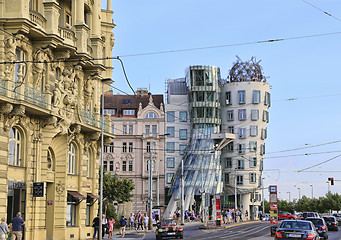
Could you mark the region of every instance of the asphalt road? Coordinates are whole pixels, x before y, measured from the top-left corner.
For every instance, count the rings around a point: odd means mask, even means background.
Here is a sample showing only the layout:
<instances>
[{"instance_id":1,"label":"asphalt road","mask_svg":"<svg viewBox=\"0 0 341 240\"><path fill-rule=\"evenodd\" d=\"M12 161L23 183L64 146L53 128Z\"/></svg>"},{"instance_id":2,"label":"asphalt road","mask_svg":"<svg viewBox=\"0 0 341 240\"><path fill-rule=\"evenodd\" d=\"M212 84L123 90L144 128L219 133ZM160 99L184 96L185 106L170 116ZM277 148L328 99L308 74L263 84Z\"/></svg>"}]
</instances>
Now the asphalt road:
<instances>
[{"instance_id":1,"label":"asphalt road","mask_svg":"<svg viewBox=\"0 0 341 240\"><path fill-rule=\"evenodd\" d=\"M270 236L270 226L269 222L262 222L258 223L253 223L244 225L236 226L231 226L231 228L224 229L220 229L208 230L200 229L198 228L203 225L196 223L192 224L187 224L184 228L184 239L193 240L203 239L212 240L273 240L274 238ZM155 232L151 232L144 235L126 235L125 239L134 239L151 240L155 240ZM329 240L341 240L341 225L339 231L329 231ZM121 237L116 235L113 239L121 239Z\"/></svg>"}]
</instances>

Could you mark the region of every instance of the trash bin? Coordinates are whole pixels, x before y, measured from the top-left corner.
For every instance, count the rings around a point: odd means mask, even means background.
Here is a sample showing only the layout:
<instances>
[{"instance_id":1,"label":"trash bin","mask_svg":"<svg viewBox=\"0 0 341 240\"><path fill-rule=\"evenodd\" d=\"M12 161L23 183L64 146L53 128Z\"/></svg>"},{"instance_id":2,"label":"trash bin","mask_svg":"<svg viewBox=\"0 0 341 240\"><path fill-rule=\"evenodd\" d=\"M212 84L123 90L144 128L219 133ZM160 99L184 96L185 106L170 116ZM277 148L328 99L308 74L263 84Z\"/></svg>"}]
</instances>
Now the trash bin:
<instances>
[{"instance_id":1,"label":"trash bin","mask_svg":"<svg viewBox=\"0 0 341 240\"><path fill-rule=\"evenodd\" d=\"M216 220L216 226L219 227L221 226L221 220L219 219L220 220Z\"/></svg>"}]
</instances>

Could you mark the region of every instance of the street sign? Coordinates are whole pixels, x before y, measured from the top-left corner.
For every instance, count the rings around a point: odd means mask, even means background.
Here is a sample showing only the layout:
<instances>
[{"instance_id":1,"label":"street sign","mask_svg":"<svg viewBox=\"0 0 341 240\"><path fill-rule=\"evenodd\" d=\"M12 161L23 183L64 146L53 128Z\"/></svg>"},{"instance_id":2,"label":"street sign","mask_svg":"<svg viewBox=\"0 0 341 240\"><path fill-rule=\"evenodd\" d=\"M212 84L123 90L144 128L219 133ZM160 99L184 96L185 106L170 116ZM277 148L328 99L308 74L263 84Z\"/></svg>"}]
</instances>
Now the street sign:
<instances>
[{"instance_id":1,"label":"street sign","mask_svg":"<svg viewBox=\"0 0 341 240\"><path fill-rule=\"evenodd\" d=\"M270 186L269 187L269 192L272 193L277 193L277 186L276 185L272 185Z\"/></svg>"},{"instance_id":2,"label":"street sign","mask_svg":"<svg viewBox=\"0 0 341 240\"><path fill-rule=\"evenodd\" d=\"M33 185L33 197L44 197L45 195L45 183L43 182L34 182Z\"/></svg>"},{"instance_id":3,"label":"street sign","mask_svg":"<svg viewBox=\"0 0 341 240\"><path fill-rule=\"evenodd\" d=\"M205 207L209 207L210 205L210 193L205 193Z\"/></svg>"},{"instance_id":4,"label":"street sign","mask_svg":"<svg viewBox=\"0 0 341 240\"><path fill-rule=\"evenodd\" d=\"M270 196L269 194L270 210L270 227L271 237L274 237L276 232L275 229L278 228L278 209L277 190L277 186L275 185L270 185L269 188Z\"/></svg>"}]
</instances>

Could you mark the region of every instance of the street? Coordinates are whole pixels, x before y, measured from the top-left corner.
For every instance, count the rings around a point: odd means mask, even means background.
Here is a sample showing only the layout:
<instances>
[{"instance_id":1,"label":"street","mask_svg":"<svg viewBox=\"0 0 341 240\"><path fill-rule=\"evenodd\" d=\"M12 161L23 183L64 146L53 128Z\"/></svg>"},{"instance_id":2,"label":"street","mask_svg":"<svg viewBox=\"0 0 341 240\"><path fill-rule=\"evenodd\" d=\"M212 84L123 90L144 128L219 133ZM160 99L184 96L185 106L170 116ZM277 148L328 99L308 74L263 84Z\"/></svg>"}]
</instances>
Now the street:
<instances>
[{"instance_id":1,"label":"street","mask_svg":"<svg viewBox=\"0 0 341 240\"><path fill-rule=\"evenodd\" d=\"M228 240L232 239L237 240L273 240L273 237L270 236L270 226L269 222L259 222L255 223L251 223L243 225L232 226L226 229L211 229L213 230L198 229L203 225L199 223L190 223L185 225L184 230L184 239L192 240L203 239L215 239ZM145 235L133 235L127 234L124 239L136 239L151 240L155 240L155 232L150 232ZM329 240L341 240L341 231L329 231ZM112 239L121 239L121 236L117 235Z\"/></svg>"}]
</instances>

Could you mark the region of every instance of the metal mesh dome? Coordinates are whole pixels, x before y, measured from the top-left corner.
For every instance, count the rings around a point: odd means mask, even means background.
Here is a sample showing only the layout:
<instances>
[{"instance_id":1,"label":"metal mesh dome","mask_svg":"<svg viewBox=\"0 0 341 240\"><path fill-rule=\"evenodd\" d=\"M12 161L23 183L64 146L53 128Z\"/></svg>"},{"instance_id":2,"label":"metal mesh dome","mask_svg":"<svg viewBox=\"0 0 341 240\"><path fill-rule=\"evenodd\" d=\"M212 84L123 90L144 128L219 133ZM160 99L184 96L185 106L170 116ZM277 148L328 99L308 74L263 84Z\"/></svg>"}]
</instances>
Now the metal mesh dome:
<instances>
[{"instance_id":1,"label":"metal mesh dome","mask_svg":"<svg viewBox=\"0 0 341 240\"><path fill-rule=\"evenodd\" d=\"M255 58L253 57L248 61L243 62L237 55L237 60L234 64L231 70L230 69L229 78L230 82L238 82L251 81L255 81L259 82L261 81L265 81L265 79L262 72L262 67L259 65L260 61L257 62Z\"/></svg>"}]
</instances>

